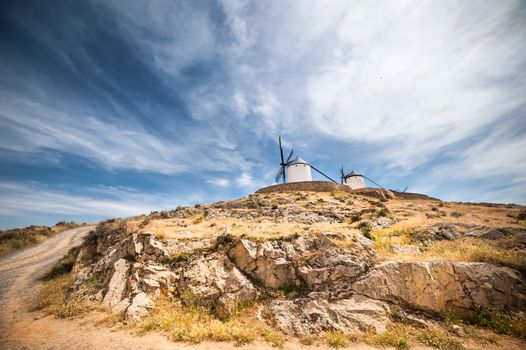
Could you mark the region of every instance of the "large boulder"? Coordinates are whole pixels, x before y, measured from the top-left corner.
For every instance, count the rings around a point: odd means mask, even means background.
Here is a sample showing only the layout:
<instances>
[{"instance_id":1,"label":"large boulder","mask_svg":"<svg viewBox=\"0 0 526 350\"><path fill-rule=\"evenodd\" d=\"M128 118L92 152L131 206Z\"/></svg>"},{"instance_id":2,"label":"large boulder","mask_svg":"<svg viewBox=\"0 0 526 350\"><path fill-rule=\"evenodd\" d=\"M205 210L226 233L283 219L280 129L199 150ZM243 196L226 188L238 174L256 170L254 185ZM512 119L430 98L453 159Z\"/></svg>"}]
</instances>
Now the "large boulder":
<instances>
[{"instance_id":1,"label":"large boulder","mask_svg":"<svg viewBox=\"0 0 526 350\"><path fill-rule=\"evenodd\" d=\"M292 244L288 242L256 242L244 239L239 239L228 252L230 257L241 270L252 277L262 282L266 287L277 288L288 285L299 285L300 283L297 277L294 259L296 253Z\"/></svg>"},{"instance_id":2,"label":"large boulder","mask_svg":"<svg viewBox=\"0 0 526 350\"><path fill-rule=\"evenodd\" d=\"M162 295L172 295L175 291L175 286L179 278L179 276L167 267L151 261L145 264L137 263L133 264L130 281L130 286L133 293L145 292L154 299Z\"/></svg>"},{"instance_id":3,"label":"large boulder","mask_svg":"<svg viewBox=\"0 0 526 350\"><path fill-rule=\"evenodd\" d=\"M425 262L407 262L389 261L383 263L352 285L353 291L372 298L391 302L405 307L438 313L457 309L488 308L503 311L523 311L526 304L526 284L520 273L512 269L485 263L437 261Z\"/></svg>"},{"instance_id":4,"label":"large boulder","mask_svg":"<svg viewBox=\"0 0 526 350\"><path fill-rule=\"evenodd\" d=\"M348 286L359 276L366 272L372 265L376 256L374 244L368 239L360 234L349 234L345 235L327 234L323 234L312 240L306 242L306 251L299 263L298 272L310 290L333 290L344 289Z\"/></svg>"},{"instance_id":5,"label":"large boulder","mask_svg":"<svg viewBox=\"0 0 526 350\"><path fill-rule=\"evenodd\" d=\"M144 292L140 292L134 296L131 303L126 310L124 314L124 318L136 322L140 320L140 319L148 313L148 311L154 307L154 304L150 297Z\"/></svg>"},{"instance_id":6,"label":"large boulder","mask_svg":"<svg viewBox=\"0 0 526 350\"><path fill-rule=\"evenodd\" d=\"M214 308L219 317L224 318L230 316L235 309L236 305L240 303L246 303L255 300L257 296L257 292L252 284L241 272L237 267L233 265L227 257L221 254L216 253L208 256L201 256L194 260L189 262L182 273L177 289L179 295L183 301Z\"/></svg>"},{"instance_id":7,"label":"large boulder","mask_svg":"<svg viewBox=\"0 0 526 350\"><path fill-rule=\"evenodd\" d=\"M288 334L299 336L306 334L318 333L324 331L340 331L344 332L373 330L379 333L385 331L389 318L389 310L387 306L380 302L360 295L355 295L345 299L334 300L302 298L294 300L273 300L270 304L268 311L270 319L279 329Z\"/></svg>"},{"instance_id":8,"label":"large boulder","mask_svg":"<svg viewBox=\"0 0 526 350\"><path fill-rule=\"evenodd\" d=\"M127 294L128 290L128 280L130 273L130 263L123 259L119 259L114 265L112 274L102 301L102 304L111 308L115 311L122 310L128 306Z\"/></svg>"}]
</instances>

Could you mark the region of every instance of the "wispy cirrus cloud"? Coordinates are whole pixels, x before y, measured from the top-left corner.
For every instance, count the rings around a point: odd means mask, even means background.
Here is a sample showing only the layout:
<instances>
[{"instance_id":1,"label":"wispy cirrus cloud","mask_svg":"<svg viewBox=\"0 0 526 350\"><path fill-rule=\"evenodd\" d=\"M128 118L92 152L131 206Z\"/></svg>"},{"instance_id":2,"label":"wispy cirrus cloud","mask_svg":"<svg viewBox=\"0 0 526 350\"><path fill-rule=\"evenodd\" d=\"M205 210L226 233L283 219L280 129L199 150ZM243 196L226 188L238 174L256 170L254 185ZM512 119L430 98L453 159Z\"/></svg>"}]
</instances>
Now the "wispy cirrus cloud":
<instances>
[{"instance_id":1,"label":"wispy cirrus cloud","mask_svg":"<svg viewBox=\"0 0 526 350\"><path fill-rule=\"evenodd\" d=\"M100 185L119 187L119 183L149 194L148 188L155 180L172 187L184 180L186 188L206 188L210 196L226 197L245 194L273 181L278 159L276 137L283 133L285 145L333 176L341 165L362 171L386 186L425 191L442 198L525 202L524 183L525 161L521 151L525 141L526 89L526 6L520 1L345 1L257 1L225 0L214 2L135 1L131 3L94 0L81 3L12 3L4 13L10 30L0 34L0 160L19 166L26 163L38 168L32 178L39 183L47 174L72 158L88 162L105 176ZM0 179L16 183L16 168Z\"/></svg>"}]
</instances>

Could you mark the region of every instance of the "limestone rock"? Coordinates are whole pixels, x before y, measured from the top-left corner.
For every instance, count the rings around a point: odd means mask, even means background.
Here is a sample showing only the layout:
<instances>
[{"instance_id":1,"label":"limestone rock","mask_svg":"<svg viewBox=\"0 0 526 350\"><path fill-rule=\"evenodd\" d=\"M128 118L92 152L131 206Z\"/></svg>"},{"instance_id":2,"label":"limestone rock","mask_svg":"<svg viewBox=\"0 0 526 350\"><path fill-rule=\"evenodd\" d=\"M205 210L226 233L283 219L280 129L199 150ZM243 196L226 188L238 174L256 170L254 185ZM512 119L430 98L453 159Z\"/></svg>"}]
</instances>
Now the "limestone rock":
<instances>
[{"instance_id":1,"label":"limestone rock","mask_svg":"<svg viewBox=\"0 0 526 350\"><path fill-rule=\"evenodd\" d=\"M296 274L295 263L292 261L296 253L292 244L285 242L254 242L244 239L240 239L229 251L229 256L242 271L259 280L267 287L276 288L287 285L294 285L299 284Z\"/></svg>"},{"instance_id":2,"label":"limestone rock","mask_svg":"<svg viewBox=\"0 0 526 350\"><path fill-rule=\"evenodd\" d=\"M389 245L388 248L391 251L396 253L403 254L411 255L418 254L421 252L421 248L417 246L413 245Z\"/></svg>"},{"instance_id":3,"label":"limestone rock","mask_svg":"<svg viewBox=\"0 0 526 350\"><path fill-rule=\"evenodd\" d=\"M509 268L501 267L486 263L450 262L446 261L416 262L403 262L389 261L383 263L352 285L354 291L372 298L391 302L412 308L436 313L458 309L487 308L503 311L518 311L523 310L526 303L526 284L519 272Z\"/></svg>"},{"instance_id":4,"label":"limestone rock","mask_svg":"<svg viewBox=\"0 0 526 350\"><path fill-rule=\"evenodd\" d=\"M339 247L331 238L331 234L324 234L313 240L307 248L308 252L304 256L300 263L298 270L300 275L310 289L315 290L323 290L339 288L349 284L360 275L364 273L372 266L375 256L375 251L374 244L362 235L358 234L338 235L334 235L333 239L345 241L346 248Z\"/></svg>"},{"instance_id":5,"label":"limestone rock","mask_svg":"<svg viewBox=\"0 0 526 350\"><path fill-rule=\"evenodd\" d=\"M113 269L113 273L110 281L109 282L107 291L104 296L102 303L110 307L115 308L120 302L126 298L127 286L127 282L130 270L130 265L127 261L123 259L119 259L114 265Z\"/></svg>"},{"instance_id":6,"label":"limestone rock","mask_svg":"<svg viewBox=\"0 0 526 350\"><path fill-rule=\"evenodd\" d=\"M257 292L252 284L241 272L237 267L232 264L226 256L217 253L209 256L203 256L191 261L185 270L177 288L179 295L187 302L195 303L201 305L215 307L217 314L221 317L226 317L230 315L236 303L251 301L257 297Z\"/></svg>"},{"instance_id":7,"label":"limestone rock","mask_svg":"<svg viewBox=\"0 0 526 350\"><path fill-rule=\"evenodd\" d=\"M349 298L332 301L321 299L316 299L302 298L294 300L274 300L270 303L269 310L269 316L273 322L279 329L288 334L299 336L306 334L332 330L346 332L359 330L364 331L372 329L379 333L384 332L389 319L389 310L387 306L380 302L363 296L356 295Z\"/></svg>"},{"instance_id":8,"label":"limestone rock","mask_svg":"<svg viewBox=\"0 0 526 350\"><path fill-rule=\"evenodd\" d=\"M178 280L178 275L165 266L156 264L152 262L148 262L146 265L138 264L134 264L132 271L132 279L131 283L133 286L134 292L138 292L145 291L151 298L156 298L162 295L167 295L172 294L175 290L175 286Z\"/></svg>"},{"instance_id":9,"label":"limestone rock","mask_svg":"<svg viewBox=\"0 0 526 350\"><path fill-rule=\"evenodd\" d=\"M124 315L127 320L137 321L146 314L147 314L150 309L153 308L154 304L147 294L143 292L140 292L133 298L131 303L126 310L125 315Z\"/></svg>"}]
</instances>

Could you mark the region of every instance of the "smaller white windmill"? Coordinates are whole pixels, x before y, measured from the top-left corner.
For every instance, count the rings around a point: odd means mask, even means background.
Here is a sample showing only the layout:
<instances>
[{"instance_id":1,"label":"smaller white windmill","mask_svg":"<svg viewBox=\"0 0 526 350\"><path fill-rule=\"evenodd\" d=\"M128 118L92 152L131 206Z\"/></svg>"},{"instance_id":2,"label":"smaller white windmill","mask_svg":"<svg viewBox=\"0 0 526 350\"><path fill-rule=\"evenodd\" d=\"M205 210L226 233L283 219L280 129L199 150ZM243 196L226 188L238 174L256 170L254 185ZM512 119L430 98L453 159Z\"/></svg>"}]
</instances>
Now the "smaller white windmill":
<instances>
[{"instance_id":1,"label":"smaller white windmill","mask_svg":"<svg viewBox=\"0 0 526 350\"><path fill-rule=\"evenodd\" d=\"M365 186L364 176L360 174L353 170L348 174L345 174L343 167L343 166L340 168L341 182L342 184L346 184L347 185L353 189L357 189L364 188Z\"/></svg>"}]
</instances>

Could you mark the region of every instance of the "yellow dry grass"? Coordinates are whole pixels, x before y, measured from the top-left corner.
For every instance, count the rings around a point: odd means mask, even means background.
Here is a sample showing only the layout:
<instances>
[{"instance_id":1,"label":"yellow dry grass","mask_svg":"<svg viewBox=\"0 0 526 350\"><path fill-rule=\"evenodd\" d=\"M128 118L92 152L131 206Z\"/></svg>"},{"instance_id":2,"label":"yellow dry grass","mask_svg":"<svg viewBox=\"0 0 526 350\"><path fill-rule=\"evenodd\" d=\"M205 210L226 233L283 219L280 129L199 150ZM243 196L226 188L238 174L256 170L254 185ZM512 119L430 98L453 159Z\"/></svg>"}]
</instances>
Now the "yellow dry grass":
<instances>
[{"instance_id":1,"label":"yellow dry grass","mask_svg":"<svg viewBox=\"0 0 526 350\"><path fill-rule=\"evenodd\" d=\"M40 310L50 315L54 315L58 318L67 318L84 315L93 309L94 306L85 301L71 298L70 299L68 291L72 284L72 279L69 274L65 274L50 280L43 283L36 300L33 310Z\"/></svg>"},{"instance_id":2,"label":"yellow dry grass","mask_svg":"<svg viewBox=\"0 0 526 350\"><path fill-rule=\"evenodd\" d=\"M138 334L141 335L154 330L163 332L173 341L198 343L206 340L220 342L233 342L239 345L247 344L259 339L263 339L277 347L282 347L286 339L282 333L271 328L256 318L255 306L240 309L235 315L228 319L221 320L214 316L212 312L205 308L194 306L184 306L178 301L163 299L156 302L156 306L149 316L138 325Z\"/></svg>"}]
</instances>

